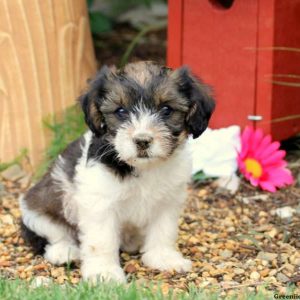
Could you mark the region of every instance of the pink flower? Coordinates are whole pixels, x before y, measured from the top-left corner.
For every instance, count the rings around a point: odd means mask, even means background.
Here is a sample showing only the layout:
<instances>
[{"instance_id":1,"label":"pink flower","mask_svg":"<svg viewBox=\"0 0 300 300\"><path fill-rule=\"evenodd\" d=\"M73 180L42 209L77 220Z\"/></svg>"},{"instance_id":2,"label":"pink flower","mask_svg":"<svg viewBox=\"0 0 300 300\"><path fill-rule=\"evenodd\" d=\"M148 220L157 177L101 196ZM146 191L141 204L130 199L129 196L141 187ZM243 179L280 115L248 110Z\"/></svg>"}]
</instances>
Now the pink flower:
<instances>
[{"instance_id":1,"label":"pink flower","mask_svg":"<svg viewBox=\"0 0 300 300\"><path fill-rule=\"evenodd\" d=\"M238 163L239 169L246 179L248 179L253 186L259 186L264 190L271 192L275 192L276 188L280 188L293 183L293 178L291 172L286 168L287 162L283 159L286 154L284 150L279 150L280 144L278 141L272 142L271 136L269 135L264 136L261 129L254 130L252 127L247 126L241 135L241 149L238 155Z\"/></svg>"}]
</instances>

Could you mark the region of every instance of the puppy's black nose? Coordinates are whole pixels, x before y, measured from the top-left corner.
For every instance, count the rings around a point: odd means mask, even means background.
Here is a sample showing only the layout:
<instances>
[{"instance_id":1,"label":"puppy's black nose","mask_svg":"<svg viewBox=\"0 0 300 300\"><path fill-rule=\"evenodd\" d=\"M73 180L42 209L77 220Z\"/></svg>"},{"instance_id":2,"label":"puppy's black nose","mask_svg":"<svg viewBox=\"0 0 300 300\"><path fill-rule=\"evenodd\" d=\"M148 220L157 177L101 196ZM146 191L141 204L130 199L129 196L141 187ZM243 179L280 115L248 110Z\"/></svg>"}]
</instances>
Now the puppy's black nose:
<instances>
[{"instance_id":1,"label":"puppy's black nose","mask_svg":"<svg viewBox=\"0 0 300 300\"><path fill-rule=\"evenodd\" d=\"M136 144L138 149L141 150L145 150L149 148L154 138L148 135L140 134L133 138L134 143Z\"/></svg>"}]
</instances>

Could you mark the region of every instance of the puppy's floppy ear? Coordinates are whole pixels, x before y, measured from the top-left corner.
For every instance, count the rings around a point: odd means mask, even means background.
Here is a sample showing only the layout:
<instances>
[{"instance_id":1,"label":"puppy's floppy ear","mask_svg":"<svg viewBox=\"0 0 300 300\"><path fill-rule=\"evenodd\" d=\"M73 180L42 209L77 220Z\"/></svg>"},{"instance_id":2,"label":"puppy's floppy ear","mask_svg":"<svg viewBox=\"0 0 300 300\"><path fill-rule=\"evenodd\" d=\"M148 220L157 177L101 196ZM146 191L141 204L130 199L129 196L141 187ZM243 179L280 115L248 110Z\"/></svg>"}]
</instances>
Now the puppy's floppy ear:
<instances>
[{"instance_id":1,"label":"puppy's floppy ear","mask_svg":"<svg viewBox=\"0 0 300 300\"><path fill-rule=\"evenodd\" d=\"M103 116L100 110L101 105L105 96L106 90L105 86L109 75L111 71L107 66L103 66L96 76L91 82L90 80L89 86L87 92L80 96L79 101L81 105L85 117L85 121L88 126L95 135L99 136L103 135L106 131L106 126L104 122Z\"/></svg>"},{"instance_id":2,"label":"puppy's floppy ear","mask_svg":"<svg viewBox=\"0 0 300 300\"><path fill-rule=\"evenodd\" d=\"M203 132L207 128L209 120L213 111L215 107L215 102L212 97L210 88L201 81L194 76L187 67L183 67L178 69L173 72L172 77L175 78L180 93L189 100L189 110L187 113L185 121L188 132L195 138L199 137Z\"/></svg>"}]
</instances>

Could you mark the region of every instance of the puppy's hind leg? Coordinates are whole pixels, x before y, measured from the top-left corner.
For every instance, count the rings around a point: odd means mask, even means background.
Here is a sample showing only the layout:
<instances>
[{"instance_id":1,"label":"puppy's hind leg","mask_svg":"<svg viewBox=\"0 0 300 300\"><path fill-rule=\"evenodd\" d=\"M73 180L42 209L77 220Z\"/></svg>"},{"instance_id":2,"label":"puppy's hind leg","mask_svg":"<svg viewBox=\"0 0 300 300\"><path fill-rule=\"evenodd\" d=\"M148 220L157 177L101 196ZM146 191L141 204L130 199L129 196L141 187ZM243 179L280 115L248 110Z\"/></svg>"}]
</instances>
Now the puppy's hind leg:
<instances>
[{"instance_id":1,"label":"puppy's hind leg","mask_svg":"<svg viewBox=\"0 0 300 300\"><path fill-rule=\"evenodd\" d=\"M20 225L21 233L21 235L22 237L26 243L27 244L31 246L32 250L34 253L34 255L43 255L45 252L45 248L48 243L47 239L44 238L38 235L27 227L21 219Z\"/></svg>"},{"instance_id":2,"label":"puppy's hind leg","mask_svg":"<svg viewBox=\"0 0 300 300\"><path fill-rule=\"evenodd\" d=\"M27 208L25 201L20 199L20 205L22 213L22 227L23 235L26 240L26 232L28 237L32 239L27 238L27 241L34 247L36 245L35 241L40 241L39 245L40 249L34 249L37 250L44 250L44 257L50 262L54 264L60 265L74 260L79 259L79 249L75 241L69 228L65 225L55 222L47 215L38 213L38 212Z\"/></svg>"}]
</instances>

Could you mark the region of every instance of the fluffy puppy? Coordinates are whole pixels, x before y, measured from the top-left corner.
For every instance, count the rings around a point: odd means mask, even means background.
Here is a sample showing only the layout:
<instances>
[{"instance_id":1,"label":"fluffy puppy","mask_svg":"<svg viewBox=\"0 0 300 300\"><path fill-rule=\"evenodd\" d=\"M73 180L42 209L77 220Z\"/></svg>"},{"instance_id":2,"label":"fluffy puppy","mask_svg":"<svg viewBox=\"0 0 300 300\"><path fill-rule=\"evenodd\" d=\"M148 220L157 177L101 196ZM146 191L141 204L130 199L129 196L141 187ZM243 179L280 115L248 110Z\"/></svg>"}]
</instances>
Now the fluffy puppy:
<instances>
[{"instance_id":1,"label":"fluffy puppy","mask_svg":"<svg viewBox=\"0 0 300 300\"><path fill-rule=\"evenodd\" d=\"M119 263L119 248L131 252L141 251L143 263L149 267L164 270L174 269L179 272L190 271L191 261L184 258L175 248L177 233L177 222L186 194L186 185L191 175L191 156L188 149L187 137L191 134L195 139L205 130L214 107L214 102L207 87L193 76L188 69L184 67L174 71L150 62L131 63L119 70L113 68L103 67L89 86L87 92L81 96L80 101L89 130L82 137L70 144L58 158L48 172L20 201L24 236L35 248L36 252L44 252L44 257L53 264L61 264L80 258L83 278L93 279L125 281L125 275Z\"/></svg>"}]
</instances>

